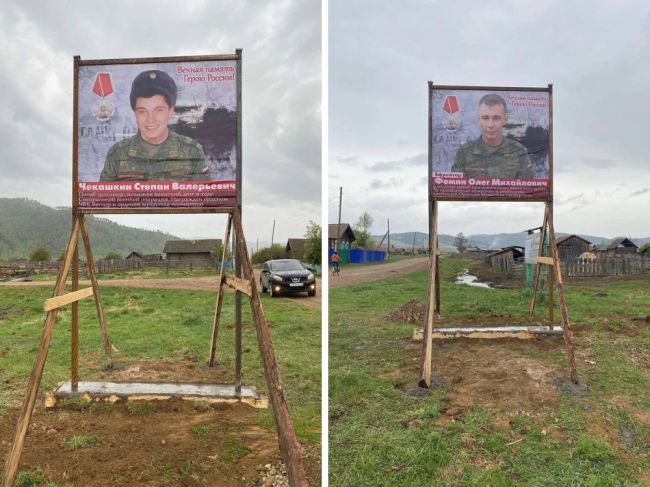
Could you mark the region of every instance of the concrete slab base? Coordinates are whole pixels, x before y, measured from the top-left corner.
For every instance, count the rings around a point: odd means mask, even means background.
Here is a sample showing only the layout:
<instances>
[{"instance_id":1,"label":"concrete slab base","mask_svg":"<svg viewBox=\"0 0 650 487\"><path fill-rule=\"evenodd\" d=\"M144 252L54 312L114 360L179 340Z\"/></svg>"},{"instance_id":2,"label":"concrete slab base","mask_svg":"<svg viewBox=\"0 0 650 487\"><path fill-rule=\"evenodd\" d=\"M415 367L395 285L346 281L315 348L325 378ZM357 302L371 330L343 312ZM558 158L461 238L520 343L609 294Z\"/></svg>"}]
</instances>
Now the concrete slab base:
<instances>
[{"instance_id":1,"label":"concrete slab base","mask_svg":"<svg viewBox=\"0 0 650 487\"><path fill-rule=\"evenodd\" d=\"M137 382L130 383L79 381L76 392L72 390L71 381L66 381L58 386L53 392L48 393L46 400L46 408L56 407L58 401L74 398L81 398L89 402L148 401L183 400L192 401L201 401L209 403L233 403L242 402L257 408L268 408L268 398L258 393L255 387L241 385L241 395L236 394L235 384L161 383Z\"/></svg>"},{"instance_id":2,"label":"concrete slab base","mask_svg":"<svg viewBox=\"0 0 650 487\"><path fill-rule=\"evenodd\" d=\"M563 330L561 326L555 326L551 328L547 326L492 326L488 327L465 327L443 328L433 328L432 333L432 340L440 339L461 338L476 338L487 339L510 338L529 339L536 338L540 336L562 336ZM414 341L423 341L423 328L415 328L412 337Z\"/></svg>"}]
</instances>

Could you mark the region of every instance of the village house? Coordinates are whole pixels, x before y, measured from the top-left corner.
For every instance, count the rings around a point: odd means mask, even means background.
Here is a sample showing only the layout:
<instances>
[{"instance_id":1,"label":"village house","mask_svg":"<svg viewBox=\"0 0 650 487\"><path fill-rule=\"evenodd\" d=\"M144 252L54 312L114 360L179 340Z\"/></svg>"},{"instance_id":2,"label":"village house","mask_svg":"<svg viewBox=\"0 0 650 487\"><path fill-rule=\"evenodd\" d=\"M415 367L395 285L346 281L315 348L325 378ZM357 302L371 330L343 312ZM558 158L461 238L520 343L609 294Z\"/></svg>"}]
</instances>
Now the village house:
<instances>
[{"instance_id":1,"label":"village house","mask_svg":"<svg viewBox=\"0 0 650 487\"><path fill-rule=\"evenodd\" d=\"M562 237L556 239L556 244L558 251L558 255L561 262L564 262L578 258L583 254L589 250L592 244L591 242L577 235L570 235Z\"/></svg>"},{"instance_id":2,"label":"village house","mask_svg":"<svg viewBox=\"0 0 650 487\"><path fill-rule=\"evenodd\" d=\"M510 272L514 269L515 262L523 262L524 258L524 247L518 246L509 246L492 253L487 256L492 268L500 270L504 272Z\"/></svg>"},{"instance_id":3,"label":"village house","mask_svg":"<svg viewBox=\"0 0 650 487\"><path fill-rule=\"evenodd\" d=\"M350 225L346 223L339 224L328 224L328 248L336 248L338 239L340 241L340 248L350 248L352 242L356 240L354 233Z\"/></svg>"},{"instance_id":4,"label":"village house","mask_svg":"<svg viewBox=\"0 0 650 487\"><path fill-rule=\"evenodd\" d=\"M634 242L627 238L623 237L617 237L608 244L602 245L597 245L594 250L599 253L608 255L609 256L615 256L635 254L637 252L638 246Z\"/></svg>"},{"instance_id":5,"label":"village house","mask_svg":"<svg viewBox=\"0 0 650 487\"><path fill-rule=\"evenodd\" d=\"M295 259L302 260L304 255L305 249L306 239L302 238L289 238L285 247L285 250L290 257Z\"/></svg>"},{"instance_id":6,"label":"village house","mask_svg":"<svg viewBox=\"0 0 650 487\"><path fill-rule=\"evenodd\" d=\"M171 263L190 263L200 265L212 266L215 261L211 254L217 244L221 244L221 239L203 239L201 240L170 240L165 242L163 252L166 256L167 261Z\"/></svg>"}]
</instances>

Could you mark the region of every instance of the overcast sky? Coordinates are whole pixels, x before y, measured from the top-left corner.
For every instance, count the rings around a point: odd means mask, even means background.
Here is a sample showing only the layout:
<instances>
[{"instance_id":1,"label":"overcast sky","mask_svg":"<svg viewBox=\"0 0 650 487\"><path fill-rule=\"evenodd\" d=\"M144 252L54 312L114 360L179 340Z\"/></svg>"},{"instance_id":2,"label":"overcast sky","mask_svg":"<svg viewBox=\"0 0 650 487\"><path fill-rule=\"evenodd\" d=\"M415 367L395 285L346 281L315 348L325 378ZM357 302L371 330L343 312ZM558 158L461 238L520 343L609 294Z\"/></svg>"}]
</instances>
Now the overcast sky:
<instances>
[{"instance_id":1,"label":"overcast sky","mask_svg":"<svg viewBox=\"0 0 650 487\"><path fill-rule=\"evenodd\" d=\"M321 221L321 7L319 0L245 1L206 0L164 1L119 1L97 2L72 0L51 2L24 0L20 2L0 0L0 82L2 89L0 108L0 196L5 197L27 197L51 206L71 206L73 55L88 59L227 54L243 48L243 213L246 235L249 245L257 240L270 241L273 221L276 220L275 242L286 243L287 237L302 237L309 220ZM132 226L164 230L185 238L222 237L226 217L217 215L129 215L109 218Z\"/></svg>"},{"instance_id":2,"label":"overcast sky","mask_svg":"<svg viewBox=\"0 0 650 487\"><path fill-rule=\"evenodd\" d=\"M388 217L392 232L427 231L427 140L428 80L435 84L544 87L553 83L553 106L555 231L590 234L606 237L624 236L650 237L650 116L650 3L643 1L571 1L552 0L481 2L464 0L448 1L403 0L378 3L358 0L332 0L329 5L329 222L337 222L339 186L343 187L342 220L354 224L364 210L374 216L373 234L384 234ZM441 202L439 232L453 234L516 232L542 225L543 203L477 203Z\"/></svg>"}]
</instances>

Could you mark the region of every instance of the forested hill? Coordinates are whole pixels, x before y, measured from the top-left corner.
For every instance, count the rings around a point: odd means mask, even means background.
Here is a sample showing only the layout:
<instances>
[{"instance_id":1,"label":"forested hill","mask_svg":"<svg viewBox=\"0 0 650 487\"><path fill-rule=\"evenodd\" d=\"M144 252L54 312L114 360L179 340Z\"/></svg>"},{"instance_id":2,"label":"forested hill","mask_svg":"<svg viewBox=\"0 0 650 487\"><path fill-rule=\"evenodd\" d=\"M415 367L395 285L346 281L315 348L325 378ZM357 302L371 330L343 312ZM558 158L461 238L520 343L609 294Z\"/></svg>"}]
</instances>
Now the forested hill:
<instances>
[{"instance_id":1,"label":"forested hill","mask_svg":"<svg viewBox=\"0 0 650 487\"><path fill-rule=\"evenodd\" d=\"M32 200L20 198L0 198L0 260L10 260L28 257L33 250L40 247L46 247L55 259L60 256L68 241L71 227L71 208L52 208ZM125 256L134 250L150 253L162 252L165 241L177 239L175 236L158 231L143 230L125 226L87 214L85 218L87 224L93 252L96 259L100 258L112 251Z\"/></svg>"}]
</instances>

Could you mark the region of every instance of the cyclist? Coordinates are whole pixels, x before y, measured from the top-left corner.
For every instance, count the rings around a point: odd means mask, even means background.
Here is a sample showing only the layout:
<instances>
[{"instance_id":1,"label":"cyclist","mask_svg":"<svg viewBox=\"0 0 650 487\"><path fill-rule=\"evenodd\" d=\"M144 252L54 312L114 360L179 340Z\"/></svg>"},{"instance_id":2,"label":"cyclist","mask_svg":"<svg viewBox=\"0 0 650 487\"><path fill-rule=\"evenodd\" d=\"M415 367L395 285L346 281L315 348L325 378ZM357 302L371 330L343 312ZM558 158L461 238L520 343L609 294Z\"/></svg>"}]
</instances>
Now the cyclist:
<instances>
[{"instance_id":1,"label":"cyclist","mask_svg":"<svg viewBox=\"0 0 650 487\"><path fill-rule=\"evenodd\" d=\"M339 275L340 269L340 257L336 251L335 250L331 257L331 260L333 268L332 275Z\"/></svg>"}]
</instances>

